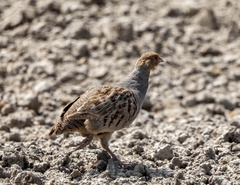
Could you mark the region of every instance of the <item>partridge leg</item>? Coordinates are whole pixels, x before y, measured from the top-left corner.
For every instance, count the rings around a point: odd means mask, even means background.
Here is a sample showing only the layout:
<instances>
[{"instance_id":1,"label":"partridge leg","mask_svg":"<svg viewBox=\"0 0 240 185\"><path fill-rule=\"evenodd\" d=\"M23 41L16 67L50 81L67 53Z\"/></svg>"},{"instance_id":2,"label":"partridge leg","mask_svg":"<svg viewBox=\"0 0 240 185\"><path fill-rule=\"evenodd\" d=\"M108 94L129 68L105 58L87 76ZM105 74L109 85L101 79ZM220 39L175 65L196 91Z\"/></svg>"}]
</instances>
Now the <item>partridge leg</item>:
<instances>
[{"instance_id":1,"label":"partridge leg","mask_svg":"<svg viewBox=\"0 0 240 185\"><path fill-rule=\"evenodd\" d=\"M66 155L70 155L74 152L80 149L82 149L88 145L90 144L93 139L93 136L91 135L87 135L85 139L82 141L81 142L78 147L77 147L72 151L71 151Z\"/></svg>"},{"instance_id":2,"label":"partridge leg","mask_svg":"<svg viewBox=\"0 0 240 185\"><path fill-rule=\"evenodd\" d=\"M126 166L125 165L125 164L121 162L121 161L110 149L108 145L108 142L112 134L113 133L107 133L103 135L102 135L100 139L101 146L107 151L114 160L118 161L119 165L122 167Z\"/></svg>"}]
</instances>

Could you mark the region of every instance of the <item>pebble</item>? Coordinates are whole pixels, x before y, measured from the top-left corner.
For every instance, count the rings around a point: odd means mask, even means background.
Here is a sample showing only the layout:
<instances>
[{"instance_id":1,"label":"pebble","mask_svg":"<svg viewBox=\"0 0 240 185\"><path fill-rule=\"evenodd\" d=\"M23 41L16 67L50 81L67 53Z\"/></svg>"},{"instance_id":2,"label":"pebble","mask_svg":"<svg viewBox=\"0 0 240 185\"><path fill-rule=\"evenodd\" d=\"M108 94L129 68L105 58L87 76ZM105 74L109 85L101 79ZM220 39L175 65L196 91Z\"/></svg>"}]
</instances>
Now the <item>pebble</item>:
<instances>
[{"instance_id":1,"label":"pebble","mask_svg":"<svg viewBox=\"0 0 240 185\"><path fill-rule=\"evenodd\" d=\"M39 172L43 173L49 169L50 167L50 163L48 162L43 162L39 163L34 163L33 169L35 172Z\"/></svg>"},{"instance_id":2,"label":"pebble","mask_svg":"<svg viewBox=\"0 0 240 185\"><path fill-rule=\"evenodd\" d=\"M10 39L7 37L0 36L0 48L7 48L10 43ZM5 68L1 66L0 67L0 75L1 77L5 77L6 75L6 68Z\"/></svg>"},{"instance_id":3,"label":"pebble","mask_svg":"<svg viewBox=\"0 0 240 185\"><path fill-rule=\"evenodd\" d=\"M223 138L225 142L229 142L232 143L230 142L240 143L240 129L230 128L229 130L225 131L224 135L223 133Z\"/></svg>"},{"instance_id":4,"label":"pebble","mask_svg":"<svg viewBox=\"0 0 240 185\"><path fill-rule=\"evenodd\" d=\"M7 126L11 127L10 128L14 127L23 128L28 126L32 126L33 122L33 116L30 112L22 110L19 110L19 111L12 113L10 117L8 117L8 120L6 122Z\"/></svg>"},{"instance_id":5,"label":"pebble","mask_svg":"<svg viewBox=\"0 0 240 185\"><path fill-rule=\"evenodd\" d=\"M25 156L22 155L17 153L6 153L2 156L3 166L7 166L9 167L13 165L14 164L15 164L19 165L22 170L24 168L27 161L27 158L26 160Z\"/></svg>"},{"instance_id":6,"label":"pebble","mask_svg":"<svg viewBox=\"0 0 240 185\"><path fill-rule=\"evenodd\" d=\"M142 107L142 109L144 109L148 111L150 111L151 110L153 106L153 102L151 101L149 97L146 97L144 100Z\"/></svg>"},{"instance_id":7,"label":"pebble","mask_svg":"<svg viewBox=\"0 0 240 185\"><path fill-rule=\"evenodd\" d=\"M234 110L236 106L235 105L232 100L229 100L231 99L224 97L222 97L218 99L217 102L218 103L221 105L223 105L226 109L230 110Z\"/></svg>"},{"instance_id":8,"label":"pebble","mask_svg":"<svg viewBox=\"0 0 240 185\"><path fill-rule=\"evenodd\" d=\"M179 157L173 157L171 161L171 162L174 166L178 166L180 168L184 168L188 165L186 163L182 161Z\"/></svg>"},{"instance_id":9,"label":"pebble","mask_svg":"<svg viewBox=\"0 0 240 185\"><path fill-rule=\"evenodd\" d=\"M40 173L36 173L29 171L24 171L19 173L14 177L13 178L13 182L16 184L35 184L42 185L44 184L42 180L42 175L38 174Z\"/></svg>"},{"instance_id":10,"label":"pebble","mask_svg":"<svg viewBox=\"0 0 240 185\"><path fill-rule=\"evenodd\" d=\"M171 145L164 145L166 146L161 146L160 149L157 150L153 157L159 160L165 160L165 159L169 160L173 158L174 156L173 150Z\"/></svg>"},{"instance_id":11,"label":"pebble","mask_svg":"<svg viewBox=\"0 0 240 185\"><path fill-rule=\"evenodd\" d=\"M103 150L103 151L98 154L97 157L98 160L102 160L106 162L108 162L108 161L111 157L110 156L107 152Z\"/></svg>"},{"instance_id":12,"label":"pebble","mask_svg":"<svg viewBox=\"0 0 240 185\"><path fill-rule=\"evenodd\" d=\"M38 82L33 86L33 89L35 93L40 93L44 92L49 91L51 90L53 85L54 85L54 83L48 80L43 80Z\"/></svg>"},{"instance_id":13,"label":"pebble","mask_svg":"<svg viewBox=\"0 0 240 185\"><path fill-rule=\"evenodd\" d=\"M21 137L19 133L9 133L6 138L7 142L8 141L20 142L21 141Z\"/></svg>"},{"instance_id":14,"label":"pebble","mask_svg":"<svg viewBox=\"0 0 240 185\"><path fill-rule=\"evenodd\" d=\"M39 101L39 97L37 93L33 92L28 92L30 93L23 94L25 95L21 97L18 102L19 104L20 105L24 107L26 107L35 111L35 112L39 112L38 111L41 106L41 102Z\"/></svg>"},{"instance_id":15,"label":"pebble","mask_svg":"<svg viewBox=\"0 0 240 185\"><path fill-rule=\"evenodd\" d=\"M1 123L0 128L0 130L7 132L10 132L10 128L6 125L2 125Z\"/></svg>"},{"instance_id":16,"label":"pebble","mask_svg":"<svg viewBox=\"0 0 240 185\"><path fill-rule=\"evenodd\" d=\"M128 21L125 19L124 19L117 22L113 22L110 20L106 21L106 22L103 26L102 24L103 30L103 32L108 39L110 41L114 41L118 40L123 41L128 41L128 42L134 39L133 25L132 22Z\"/></svg>"},{"instance_id":17,"label":"pebble","mask_svg":"<svg viewBox=\"0 0 240 185\"><path fill-rule=\"evenodd\" d=\"M7 115L14 112L15 110L15 109L14 105L10 104L6 104L2 107L1 111L2 115Z\"/></svg>"},{"instance_id":18,"label":"pebble","mask_svg":"<svg viewBox=\"0 0 240 185\"><path fill-rule=\"evenodd\" d=\"M91 38L91 34L89 29L87 28L86 24L81 21L73 21L67 28L64 32L64 35L67 37L69 37L73 39L89 39Z\"/></svg>"},{"instance_id":19,"label":"pebble","mask_svg":"<svg viewBox=\"0 0 240 185\"><path fill-rule=\"evenodd\" d=\"M185 142L184 141L190 137L188 133L181 133L178 138L178 140L181 144Z\"/></svg>"},{"instance_id":20,"label":"pebble","mask_svg":"<svg viewBox=\"0 0 240 185\"><path fill-rule=\"evenodd\" d=\"M74 169L71 174L70 174L72 178L75 178L80 176L81 174L79 170L75 169Z\"/></svg>"},{"instance_id":21,"label":"pebble","mask_svg":"<svg viewBox=\"0 0 240 185\"><path fill-rule=\"evenodd\" d=\"M142 164L138 164L134 167L134 171L139 173L143 175L147 174L146 173L146 170L144 165Z\"/></svg>"},{"instance_id":22,"label":"pebble","mask_svg":"<svg viewBox=\"0 0 240 185\"><path fill-rule=\"evenodd\" d=\"M99 160L97 164L97 168L99 172L100 171L101 172L106 170L107 166L107 162L103 160Z\"/></svg>"},{"instance_id":23,"label":"pebble","mask_svg":"<svg viewBox=\"0 0 240 185\"><path fill-rule=\"evenodd\" d=\"M134 147L133 150L135 153L140 155L144 152L144 148L141 146L138 145Z\"/></svg>"},{"instance_id":24,"label":"pebble","mask_svg":"<svg viewBox=\"0 0 240 185\"><path fill-rule=\"evenodd\" d=\"M6 10L3 15L3 19L4 21L2 23L2 28L5 29L11 29L16 27L23 23L24 21L23 7L21 2L16 2L18 3L14 3L12 7Z\"/></svg>"},{"instance_id":25,"label":"pebble","mask_svg":"<svg viewBox=\"0 0 240 185\"><path fill-rule=\"evenodd\" d=\"M94 78L101 79L107 75L108 74L108 70L107 68L103 66L99 66L99 67L92 68L89 72L89 77Z\"/></svg>"},{"instance_id":26,"label":"pebble","mask_svg":"<svg viewBox=\"0 0 240 185\"><path fill-rule=\"evenodd\" d=\"M75 44L74 45L72 49L72 54L76 57L85 57L89 55L88 43L83 41L79 42L78 42Z\"/></svg>"},{"instance_id":27,"label":"pebble","mask_svg":"<svg viewBox=\"0 0 240 185\"><path fill-rule=\"evenodd\" d=\"M132 135L133 138L136 139L143 140L141 139L148 138L148 136L140 130L136 130L138 131L134 131L134 133Z\"/></svg>"},{"instance_id":28,"label":"pebble","mask_svg":"<svg viewBox=\"0 0 240 185\"><path fill-rule=\"evenodd\" d=\"M202 26L206 27L210 29L218 29L219 27L218 23L217 18L215 15L214 11L210 9L204 9L201 11L200 12L195 19L195 22Z\"/></svg>"}]
</instances>

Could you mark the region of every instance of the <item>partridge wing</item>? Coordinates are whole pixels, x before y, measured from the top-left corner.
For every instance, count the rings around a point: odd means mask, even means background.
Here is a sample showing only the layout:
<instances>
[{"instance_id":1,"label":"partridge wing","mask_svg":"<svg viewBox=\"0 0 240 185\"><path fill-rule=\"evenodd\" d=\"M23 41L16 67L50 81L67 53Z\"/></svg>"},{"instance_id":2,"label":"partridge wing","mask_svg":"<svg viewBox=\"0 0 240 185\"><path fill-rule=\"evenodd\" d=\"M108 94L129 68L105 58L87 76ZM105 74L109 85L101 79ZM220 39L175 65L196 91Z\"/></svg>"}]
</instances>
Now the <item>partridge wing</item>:
<instances>
[{"instance_id":1,"label":"partridge wing","mask_svg":"<svg viewBox=\"0 0 240 185\"><path fill-rule=\"evenodd\" d=\"M97 89L96 89L95 93L92 94L84 104L77 109L77 111L66 117L69 119L76 119L84 117L86 119L99 119L105 117L105 116L110 114L116 110L117 108L119 109L122 104L125 105L128 103L129 90L124 88L118 87L117 87L104 86Z\"/></svg>"}]
</instances>

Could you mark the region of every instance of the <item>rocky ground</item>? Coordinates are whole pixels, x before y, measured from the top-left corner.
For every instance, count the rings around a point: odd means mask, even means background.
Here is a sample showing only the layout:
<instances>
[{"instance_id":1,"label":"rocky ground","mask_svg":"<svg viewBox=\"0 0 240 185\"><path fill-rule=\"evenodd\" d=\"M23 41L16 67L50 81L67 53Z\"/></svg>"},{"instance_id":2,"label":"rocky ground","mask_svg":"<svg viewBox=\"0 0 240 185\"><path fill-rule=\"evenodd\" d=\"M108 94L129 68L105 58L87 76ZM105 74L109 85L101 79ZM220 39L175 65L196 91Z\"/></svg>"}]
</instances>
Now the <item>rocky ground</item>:
<instances>
[{"instance_id":1,"label":"rocky ground","mask_svg":"<svg viewBox=\"0 0 240 185\"><path fill-rule=\"evenodd\" d=\"M70 1L58 0L28 0L24 1L0 0L0 7L0 141L0 184L160 184L200 184L235 185L240 184L240 26L240 0L221 0L217 1L201 0L197 1L191 0L120 1L94 0ZM109 146L125 162L131 164L125 168L119 168L100 147L98 141L94 141L89 147L74 153L69 157L65 154L83 139L78 133L66 134L50 138L45 135L58 118L64 105L92 86L117 82L126 76L133 68L135 60L145 51L157 51L167 62L156 68L151 75L150 86L144 106L134 123L130 127L115 133Z\"/></svg>"}]
</instances>

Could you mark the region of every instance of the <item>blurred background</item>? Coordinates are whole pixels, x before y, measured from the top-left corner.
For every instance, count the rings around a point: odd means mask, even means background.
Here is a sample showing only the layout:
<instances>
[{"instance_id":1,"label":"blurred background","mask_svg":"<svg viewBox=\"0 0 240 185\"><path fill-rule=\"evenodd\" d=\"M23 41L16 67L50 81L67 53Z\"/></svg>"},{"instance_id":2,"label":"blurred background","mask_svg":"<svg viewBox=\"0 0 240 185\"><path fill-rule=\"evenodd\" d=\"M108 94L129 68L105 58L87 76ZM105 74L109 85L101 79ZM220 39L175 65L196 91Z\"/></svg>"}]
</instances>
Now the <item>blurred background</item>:
<instances>
[{"instance_id":1,"label":"blurred background","mask_svg":"<svg viewBox=\"0 0 240 185\"><path fill-rule=\"evenodd\" d=\"M211 162L203 167L204 175L194 178L189 174L199 174L202 168L192 173L190 167L194 168L199 165L192 155L175 148L182 147L194 152L199 146L199 158L206 162L200 151L211 148L214 156L228 151L232 157L224 161L239 160L240 152L240 29L240 0L198 0L155 0L151 1L137 0L126 0L122 1L114 0L43 0L0 0L0 148L0 173L5 174L0 176L6 183L19 181L14 176L11 166L17 163L21 169L19 174L27 171L40 173L39 179L31 183L47 183L54 175L49 172L51 163L49 159L38 162L48 164L46 168L34 168L34 160L28 154L21 154L28 162L28 166L24 163L18 164L19 159L9 161L9 153L16 154L15 149L20 145L28 151L31 142L35 141L34 145L38 148L45 148L43 156L50 155L48 151L58 150L63 152L63 147L52 148L52 142L59 142L64 145L63 138L72 136L61 136L59 141L53 141L45 138L45 135L58 118L64 105L75 98L89 88L93 86L117 82L127 76L133 68L136 60L142 53L150 51L157 52L167 62L157 67L151 74L149 90L143 109L133 127L120 132L116 137L115 147L124 146L123 142L129 142L120 135L129 135L132 140L139 139L130 135L134 131L139 130L147 135L145 147L157 147L153 152L159 151L160 143L168 144L170 152L175 153L163 162L164 158L150 154L145 156L139 155L139 160L154 161L150 166L145 164L145 168L157 169L163 165L173 165L172 174L166 178L158 171L156 177L149 171L145 174L152 183L162 181L171 183L173 178L176 182L195 183L213 183L224 184L237 181L240 173L235 164L226 168L231 168L228 173L222 174L225 170L216 165L226 165L217 158L213 158L218 161ZM184 165L179 167L174 161L178 155L187 158L189 169ZM78 176L82 179L87 179L86 171L93 166L87 166L85 171L73 177L71 181L79 181ZM185 179L179 174L178 168L182 168L184 173L188 174ZM64 172L63 176L67 178L72 172ZM123 155L128 155L124 149L119 149ZM116 182L121 182L116 175ZM162 162L158 164L156 158ZM36 141L37 137L43 140Z\"/></svg>"}]
</instances>

